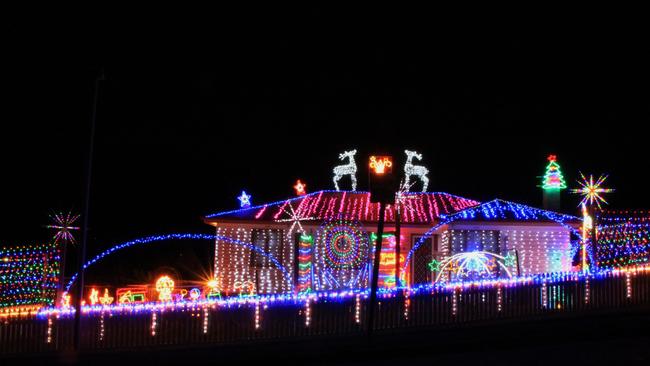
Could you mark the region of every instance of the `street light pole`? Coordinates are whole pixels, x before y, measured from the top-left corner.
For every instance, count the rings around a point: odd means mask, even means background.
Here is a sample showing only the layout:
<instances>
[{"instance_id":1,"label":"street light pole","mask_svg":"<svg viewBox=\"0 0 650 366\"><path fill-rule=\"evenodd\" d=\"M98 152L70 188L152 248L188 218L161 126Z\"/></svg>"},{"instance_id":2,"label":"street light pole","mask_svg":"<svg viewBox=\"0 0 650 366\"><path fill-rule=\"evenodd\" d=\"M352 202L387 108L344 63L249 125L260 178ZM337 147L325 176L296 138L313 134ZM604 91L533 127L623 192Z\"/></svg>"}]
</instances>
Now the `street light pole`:
<instances>
[{"instance_id":1,"label":"street light pole","mask_svg":"<svg viewBox=\"0 0 650 366\"><path fill-rule=\"evenodd\" d=\"M88 231L90 204L93 156L94 152L94 148L95 130L99 97L99 93L100 81L105 80L103 68L95 80L93 107L91 121L90 136L86 175L85 195L84 202L83 228L79 262L78 274L79 272L77 298L75 304L74 348L78 353L81 343L81 307L84 294L85 270L84 266L86 259L86 252L88 237Z\"/></svg>"},{"instance_id":2,"label":"street light pole","mask_svg":"<svg viewBox=\"0 0 650 366\"><path fill-rule=\"evenodd\" d=\"M367 327L368 337L370 337L373 329L374 313L377 301L378 278L383 234L384 229L385 211L386 204L384 202L380 202L379 218L375 248L375 252L373 269L369 308L367 314Z\"/></svg>"}]
</instances>

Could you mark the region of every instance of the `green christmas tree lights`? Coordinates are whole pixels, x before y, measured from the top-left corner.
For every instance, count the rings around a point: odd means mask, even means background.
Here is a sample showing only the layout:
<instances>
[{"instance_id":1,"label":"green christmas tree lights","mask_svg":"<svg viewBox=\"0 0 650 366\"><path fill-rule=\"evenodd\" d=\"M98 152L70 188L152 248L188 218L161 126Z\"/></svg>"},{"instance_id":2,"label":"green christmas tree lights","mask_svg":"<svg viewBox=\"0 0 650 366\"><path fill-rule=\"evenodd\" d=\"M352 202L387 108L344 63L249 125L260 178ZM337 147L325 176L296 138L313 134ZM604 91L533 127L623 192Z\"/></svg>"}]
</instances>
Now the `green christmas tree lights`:
<instances>
[{"instance_id":1,"label":"green christmas tree lights","mask_svg":"<svg viewBox=\"0 0 650 366\"><path fill-rule=\"evenodd\" d=\"M543 178L542 187L545 190L557 190L566 189L567 187L565 180L558 164L556 155L549 155L548 158L549 164L547 165L545 174Z\"/></svg>"}]
</instances>

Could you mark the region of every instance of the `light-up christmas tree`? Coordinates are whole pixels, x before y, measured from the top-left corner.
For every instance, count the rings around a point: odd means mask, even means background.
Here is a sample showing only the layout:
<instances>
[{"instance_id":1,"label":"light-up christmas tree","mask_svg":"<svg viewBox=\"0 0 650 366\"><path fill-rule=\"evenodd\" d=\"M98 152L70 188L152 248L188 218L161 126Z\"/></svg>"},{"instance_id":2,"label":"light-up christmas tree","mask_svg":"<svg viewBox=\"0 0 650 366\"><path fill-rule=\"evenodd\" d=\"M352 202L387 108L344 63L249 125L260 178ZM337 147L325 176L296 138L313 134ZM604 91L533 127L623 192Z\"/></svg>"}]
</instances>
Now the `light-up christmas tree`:
<instances>
[{"instance_id":1,"label":"light-up christmas tree","mask_svg":"<svg viewBox=\"0 0 650 366\"><path fill-rule=\"evenodd\" d=\"M561 171L559 164L558 165L556 155L549 155L548 158L549 164L547 165L545 174L543 177L542 185L543 193L543 205L545 209L554 210L560 210L560 191L567 188L566 183Z\"/></svg>"}]
</instances>

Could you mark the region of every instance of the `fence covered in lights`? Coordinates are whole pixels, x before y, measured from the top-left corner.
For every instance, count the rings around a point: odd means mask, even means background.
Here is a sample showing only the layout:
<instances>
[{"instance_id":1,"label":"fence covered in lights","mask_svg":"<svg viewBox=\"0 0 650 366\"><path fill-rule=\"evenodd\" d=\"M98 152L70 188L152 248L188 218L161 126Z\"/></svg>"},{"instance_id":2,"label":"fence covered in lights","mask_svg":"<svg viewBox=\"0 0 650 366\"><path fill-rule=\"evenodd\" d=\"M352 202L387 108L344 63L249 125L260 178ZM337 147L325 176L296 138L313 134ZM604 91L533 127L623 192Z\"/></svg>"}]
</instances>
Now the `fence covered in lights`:
<instances>
[{"instance_id":1,"label":"fence covered in lights","mask_svg":"<svg viewBox=\"0 0 650 366\"><path fill-rule=\"evenodd\" d=\"M166 297L162 300L143 303L102 304L88 305L82 308L82 347L87 350L123 349L131 347L235 343L259 340L323 335L362 334L367 326L368 290L349 290L307 293L292 295L240 296L206 299L183 299L179 301ZM440 326L489 320L538 318L542 315L622 308L650 304L650 267L636 267L623 270L608 270L595 273L572 272L527 276L510 279L470 281L385 290L380 291L373 328L379 331L406 327ZM72 348L74 309L68 308L43 308L36 318L19 316L6 317L0 325L0 354L63 350ZM161 294L170 295L173 285L168 278L161 278L158 289Z\"/></svg>"}]
</instances>

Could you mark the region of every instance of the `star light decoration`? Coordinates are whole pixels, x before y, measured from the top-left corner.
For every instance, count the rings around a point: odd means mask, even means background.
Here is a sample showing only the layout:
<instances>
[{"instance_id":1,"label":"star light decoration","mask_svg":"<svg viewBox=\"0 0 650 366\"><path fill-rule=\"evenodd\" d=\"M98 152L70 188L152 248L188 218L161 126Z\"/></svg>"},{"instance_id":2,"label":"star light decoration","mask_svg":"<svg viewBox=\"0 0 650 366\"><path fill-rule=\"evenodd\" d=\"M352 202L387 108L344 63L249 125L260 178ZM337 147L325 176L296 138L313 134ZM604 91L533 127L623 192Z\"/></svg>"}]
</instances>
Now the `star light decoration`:
<instances>
[{"instance_id":1,"label":"star light decoration","mask_svg":"<svg viewBox=\"0 0 650 366\"><path fill-rule=\"evenodd\" d=\"M513 267L516 263L516 256L512 255L512 253L508 253L504 258L504 264L509 267Z\"/></svg>"},{"instance_id":2,"label":"star light decoration","mask_svg":"<svg viewBox=\"0 0 650 366\"><path fill-rule=\"evenodd\" d=\"M432 260L432 261L427 264L427 265L432 272L435 271L439 271L440 267L440 262L435 259Z\"/></svg>"},{"instance_id":3,"label":"star light decoration","mask_svg":"<svg viewBox=\"0 0 650 366\"><path fill-rule=\"evenodd\" d=\"M307 186L304 182L303 184L299 178L296 183L293 187L295 190L297 196L301 196L306 194L306 188Z\"/></svg>"},{"instance_id":4,"label":"star light decoration","mask_svg":"<svg viewBox=\"0 0 650 366\"><path fill-rule=\"evenodd\" d=\"M51 219L54 220L52 224L46 226L46 228L51 229L57 230L53 238L55 243L58 243L59 241L63 241L67 243L75 244L76 240L72 234L72 230L73 231L81 229L73 224L78 220L80 215L73 215L70 211L66 214L59 213L50 215Z\"/></svg>"},{"instance_id":5,"label":"star light decoration","mask_svg":"<svg viewBox=\"0 0 650 366\"><path fill-rule=\"evenodd\" d=\"M601 175L594 183L594 178L591 174L588 180L580 171L581 180L577 180L581 187L576 189L571 189L570 192L584 196L578 206L585 204L591 206L595 203L601 210L601 203L608 204L608 203L601 195L601 194L614 192L614 189L605 188L601 186L608 177L607 175Z\"/></svg>"},{"instance_id":6,"label":"star light decoration","mask_svg":"<svg viewBox=\"0 0 650 366\"><path fill-rule=\"evenodd\" d=\"M248 195L243 189L241 193L241 194L238 198L238 199L240 202L240 207L243 208L247 208L251 206L251 201L250 203L251 195Z\"/></svg>"}]
</instances>

